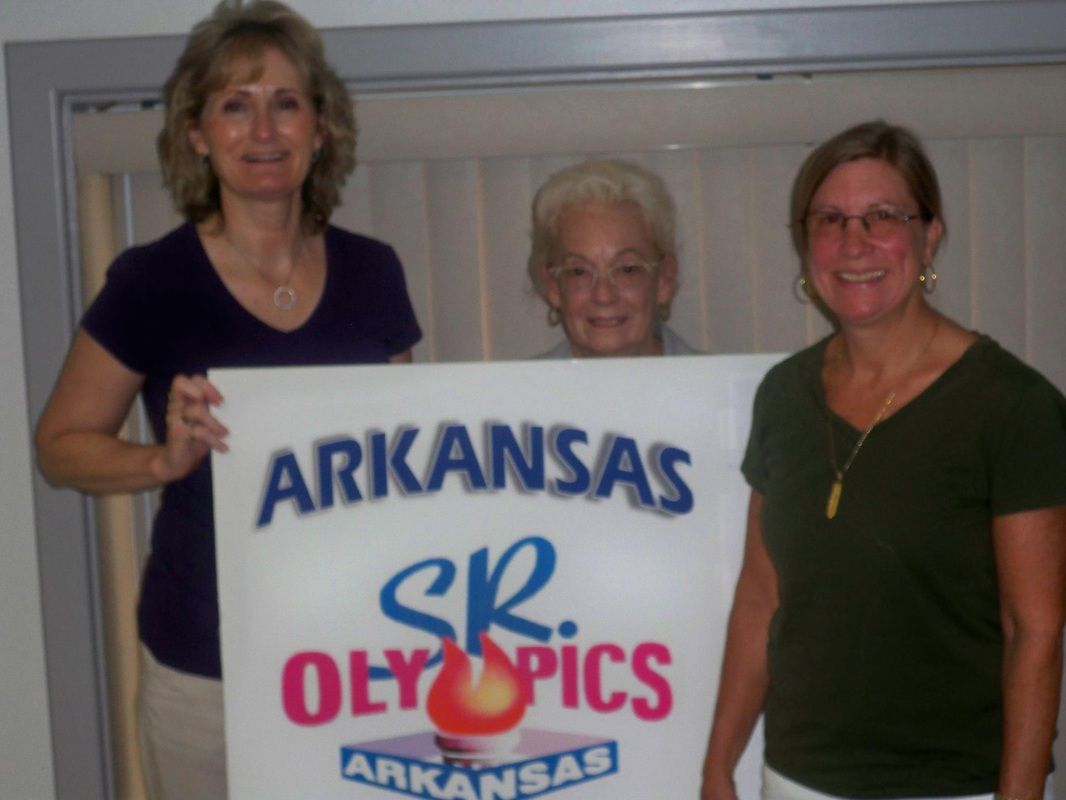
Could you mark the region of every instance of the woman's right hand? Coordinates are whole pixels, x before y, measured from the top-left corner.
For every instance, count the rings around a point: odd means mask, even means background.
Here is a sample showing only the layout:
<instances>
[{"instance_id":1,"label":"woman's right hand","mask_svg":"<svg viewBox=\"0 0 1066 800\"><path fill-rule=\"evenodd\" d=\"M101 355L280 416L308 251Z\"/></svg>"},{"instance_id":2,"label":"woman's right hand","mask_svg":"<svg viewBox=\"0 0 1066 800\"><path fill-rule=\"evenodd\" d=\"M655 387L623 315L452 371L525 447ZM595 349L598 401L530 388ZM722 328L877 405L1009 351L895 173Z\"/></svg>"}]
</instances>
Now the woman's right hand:
<instances>
[{"instance_id":1,"label":"woman's right hand","mask_svg":"<svg viewBox=\"0 0 1066 800\"><path fill-rule=\"evenodd\" d=\"M161 484L180 479L191 473L210 451L227 452L228 448L223 439L229 431L211 414L211 407L220 405L223 399L219 391L202 375L178 375L174 377L168 395L166 414L166 438L160 453L151 465Z\"/></svg>"},{"instance_id":2,"label":"woman's right hand","mask_svg":"<svg viewBox=\"0 0 1066 800\"><path fill-rule=\"evenodd\" d=\"M769 676L767 652L770 622L779 604L777 573L764 544L761 522L763 495L753 489L749 502L744 558L731 609L720 676L717 702L702 773L701 800L738 800L733 775L764 705L769 685Z\"/></svg>"},{"instance_id":3,"label":"woman's right hand","mask_svg":"<svg viewBox=\"0 0 1066 800\"><path fill-rule=\"evenodd\" d=\"M39 421L36 434L38 465L50 484L96 494L126 493L155 488L189 474L212 448L224 452L227 448L221 439L227 431L208 410L222 401L220 393L202 376L178 376L172 383L166 418L166 441L161 444L135 444L117 435L145 378L128 368L82 329L76 333L67 360Z\"/></svg>"},{"instance_id":4,"label":"woman's right hand","mask_svg":"<svg viewBox=\"0 0 1066 800\"><path fill-rule=\"evenodd\" d=\"M721 778L715 778L705 774L700 793L700 800L738 800L733 780L727 777Z\"/></svg>"}]
</instances>

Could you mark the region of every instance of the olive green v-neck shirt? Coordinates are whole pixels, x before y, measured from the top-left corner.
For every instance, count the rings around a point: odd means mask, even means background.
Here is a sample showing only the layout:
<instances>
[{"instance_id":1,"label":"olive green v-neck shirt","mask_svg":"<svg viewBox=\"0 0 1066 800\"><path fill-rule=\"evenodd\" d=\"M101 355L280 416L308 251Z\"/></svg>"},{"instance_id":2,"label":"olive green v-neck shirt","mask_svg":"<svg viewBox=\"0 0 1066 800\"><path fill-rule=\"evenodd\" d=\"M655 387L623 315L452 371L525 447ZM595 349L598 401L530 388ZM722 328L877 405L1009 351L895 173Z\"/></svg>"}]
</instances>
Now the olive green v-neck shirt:
<instances>
[{"instance_id":1,"label":"olive green v-neck shirt","mask_svg":"<svg viewBox=\"0 0 1066 800\"><path fill-rule=\"evenodd\" d=\"M983 336L931 386L874 428L846 474L837 517L828 521L824 509L832 481L827 424L832 424L837 463L843 465L861 433L826 410L820 371L827 339L774 366L756 393L752 431L742 469L749 483L765 497L762 515L763 538L779 576L780 606L771 623L768 653L771 681L765 712L766 763L794 781L831 794L859 798L960 795L993 792L997 785L1002 735L1001 663L1002 641L991 526L993 516L1066 503L1066 400L1045 378Z\"/></svg>"}]
</instances>

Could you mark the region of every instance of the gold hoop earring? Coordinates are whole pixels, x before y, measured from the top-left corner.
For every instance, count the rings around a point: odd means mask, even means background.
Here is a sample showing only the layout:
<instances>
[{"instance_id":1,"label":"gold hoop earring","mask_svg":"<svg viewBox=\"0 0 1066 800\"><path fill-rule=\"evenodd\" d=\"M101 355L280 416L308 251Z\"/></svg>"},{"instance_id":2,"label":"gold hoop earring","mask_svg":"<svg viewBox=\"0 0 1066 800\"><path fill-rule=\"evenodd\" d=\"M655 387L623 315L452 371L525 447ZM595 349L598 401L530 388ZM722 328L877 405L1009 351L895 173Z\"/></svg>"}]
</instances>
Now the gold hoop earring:
<instances>
[{"instance_id":1,"label":"gold hoop earring","mask_svg":"<svg viewBox=\"0 0 1066 800\"><path fill-rule=\"evenodd\" d=\"M794 280L792 289L795 299L800 303L804 305L810 305L816 298L816 294L807 276L806 272L801 272Z\"/></svg>"},{"instance_id":2,"label":"gold hoop earring","mask_svg":"<svg viewBox=\"0 0 1066 800\"><path fill-rule=\"evenodd\" d=\"M561 313L559 307L550 306L547 315L547 321L550 327L554 327L559 325L561 318Z\"/></svg>"},{"instance_id":3,"label":"gold hoop earring","mask_svg":"<svg viewBox=\"0 0 1066 800\"><path fill-rule=\"evenodd\" d=\"M938 278L937 274L933 269L931 263L923 267L922 273L917 277L924 293L931 296L935 291Z\"/></svg>"}]
</instances>

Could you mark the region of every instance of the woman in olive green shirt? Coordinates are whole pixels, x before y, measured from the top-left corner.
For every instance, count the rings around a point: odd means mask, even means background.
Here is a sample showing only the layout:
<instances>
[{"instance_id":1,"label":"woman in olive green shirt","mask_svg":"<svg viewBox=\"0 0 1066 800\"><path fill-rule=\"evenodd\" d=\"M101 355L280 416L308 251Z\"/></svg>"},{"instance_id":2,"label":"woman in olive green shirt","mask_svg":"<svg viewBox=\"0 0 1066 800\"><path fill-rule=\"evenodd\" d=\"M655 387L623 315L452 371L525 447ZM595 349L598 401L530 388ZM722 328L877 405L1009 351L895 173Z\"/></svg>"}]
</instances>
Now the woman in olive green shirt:
<instances>
[{"instance_id":1,"label":"woman in olive green shirt","mask_svg":"<svg viewBox=\"0 0 1066 800\"><path fill-rule=\"evenodd\" d=\"M835 333L773 368L758 391L744 473L752 488L745 559L732 610L715 719L704 768L703 800L735 800L731 774L760 712L765 711L765 799L999 797L1035 800L1044 796L1058 704L1066 591L1066 400L1048 381L985 337L965 329L935 311L925 300L937 280L931 266L945 231L936 176L917 139L901 128L876 121L849 129L813 151L799 171L792 193L793 239L803 264L800 285L834 323Z\"/></svg>"}]
</instances>

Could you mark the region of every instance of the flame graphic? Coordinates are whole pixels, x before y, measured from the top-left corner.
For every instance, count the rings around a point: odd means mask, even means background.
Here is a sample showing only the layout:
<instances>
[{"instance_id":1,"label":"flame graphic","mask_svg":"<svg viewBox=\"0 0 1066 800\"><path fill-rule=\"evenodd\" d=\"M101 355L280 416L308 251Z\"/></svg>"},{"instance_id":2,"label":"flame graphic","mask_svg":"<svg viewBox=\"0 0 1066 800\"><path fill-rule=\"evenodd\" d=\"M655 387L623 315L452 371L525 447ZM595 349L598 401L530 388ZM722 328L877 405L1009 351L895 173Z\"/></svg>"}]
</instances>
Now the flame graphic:
<instances>
[{"instance_id":1,"label":"flame graphic","mask_svg":"<svg viewBox=\"0 0 1066 800\"><path fill-rule=\"evenodd\" d=\"M438 729L456 734L481 736L503 733L517 726L525 714L526 702L518 673L503 650L483 632L479 636L484 656L484 665L477 687L473 686L470 657L450 639L443 639L444 664L430 690L427 700L427 713Z\"/></svg>"}]
</instances>

